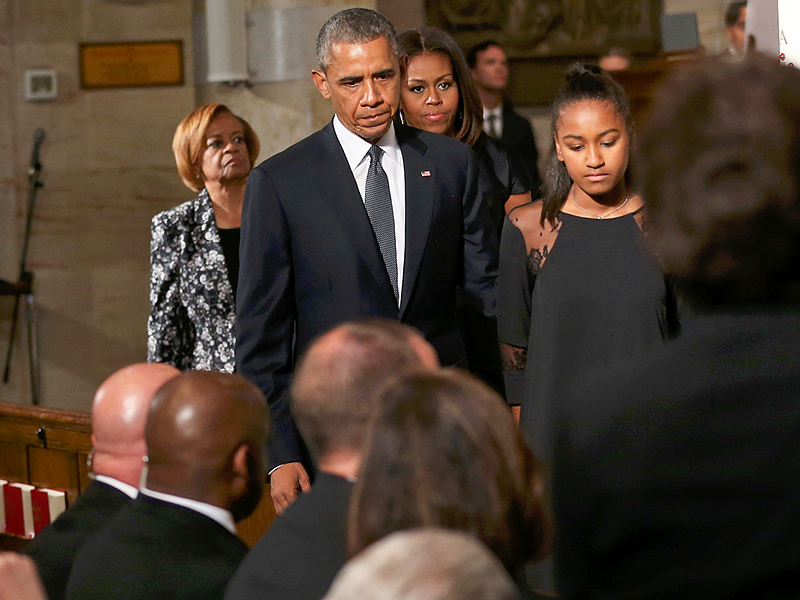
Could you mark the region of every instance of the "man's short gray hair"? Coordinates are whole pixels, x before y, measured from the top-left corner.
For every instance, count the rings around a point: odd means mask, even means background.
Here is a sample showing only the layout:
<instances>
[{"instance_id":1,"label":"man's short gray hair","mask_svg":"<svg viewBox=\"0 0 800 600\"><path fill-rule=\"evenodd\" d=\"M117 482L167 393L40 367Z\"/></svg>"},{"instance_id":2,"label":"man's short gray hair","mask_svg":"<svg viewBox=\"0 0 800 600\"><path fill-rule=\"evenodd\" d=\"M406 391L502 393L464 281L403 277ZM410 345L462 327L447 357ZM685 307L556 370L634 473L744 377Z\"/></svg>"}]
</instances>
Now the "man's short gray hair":
<instances>
[{"instance_id":1,"label":"man's short gray hair","mask_svg":"<svg viewBox=\"0 0 800 600\"><path fill-rule=\"evenodd\" d=\"M395 56L398 48L397 35L395 28L387 18L374 10L362 8L353 8L341 11L330 18L320 29L316 42L316 53L320 69L324 72L330 65L330 54L333 45L339 43L362 44L385 36Z\"/></svg>"}]
</instances>

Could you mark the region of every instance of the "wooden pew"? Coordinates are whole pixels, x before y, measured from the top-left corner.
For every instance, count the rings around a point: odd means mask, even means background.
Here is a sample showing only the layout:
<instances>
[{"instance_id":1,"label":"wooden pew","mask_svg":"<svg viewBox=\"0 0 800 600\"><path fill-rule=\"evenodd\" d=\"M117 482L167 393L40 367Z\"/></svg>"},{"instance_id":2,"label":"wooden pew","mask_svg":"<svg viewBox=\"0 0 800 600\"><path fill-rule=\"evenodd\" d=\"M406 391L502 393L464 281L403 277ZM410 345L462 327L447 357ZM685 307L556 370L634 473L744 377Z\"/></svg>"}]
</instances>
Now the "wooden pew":
<instances>
[{"instance_id":1,"label":"wooden pew","mask_svg":"<svg viewBox=\"0 0 800 600\"><path fill-rule=\"evenodd\" d=\"M91 447L91 419L90 414L28 406L0 403L0 479L43 487L64 490L67 496L67 506L73 503L90 482L87 460ZM267 485L261 502L254 514L237 525L240 537L251 547L268 528L275 516ZM19 550L23 548L27 540L0 533L0 550Z\"/></svg>"}]
</instances>

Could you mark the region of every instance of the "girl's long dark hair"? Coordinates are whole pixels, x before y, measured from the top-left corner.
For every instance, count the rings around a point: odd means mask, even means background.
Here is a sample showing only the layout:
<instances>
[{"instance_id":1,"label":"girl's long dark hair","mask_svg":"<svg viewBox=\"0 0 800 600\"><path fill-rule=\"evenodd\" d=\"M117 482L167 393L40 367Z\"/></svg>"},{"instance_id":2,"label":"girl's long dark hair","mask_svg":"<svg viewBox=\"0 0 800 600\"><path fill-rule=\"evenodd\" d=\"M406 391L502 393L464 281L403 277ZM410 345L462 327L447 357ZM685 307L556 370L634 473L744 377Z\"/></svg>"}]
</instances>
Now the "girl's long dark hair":
<instances>
[{"instance_id":1,"label":"girl's long dark hair","mask_svg":"<svg viewBox=\"0 0 800 600\"><path fill-rule=\"evenodd\" d=\"M551 110L552 130L555 135L558 121L564 108L578 102L590 100L609 103L624 120L630 140L633 140L633 121L630 103L622 87L598 66L575 63L567 69L564 82L559 90ZM564 163L558 160L554 144L548 155L543 181L543 206L541 217L542 224L547 220L554 224L561 209L566 201L572 184L572 180ZM626 183L630 181L629 174L626 170Z\"/></svg>"}]
</instances>

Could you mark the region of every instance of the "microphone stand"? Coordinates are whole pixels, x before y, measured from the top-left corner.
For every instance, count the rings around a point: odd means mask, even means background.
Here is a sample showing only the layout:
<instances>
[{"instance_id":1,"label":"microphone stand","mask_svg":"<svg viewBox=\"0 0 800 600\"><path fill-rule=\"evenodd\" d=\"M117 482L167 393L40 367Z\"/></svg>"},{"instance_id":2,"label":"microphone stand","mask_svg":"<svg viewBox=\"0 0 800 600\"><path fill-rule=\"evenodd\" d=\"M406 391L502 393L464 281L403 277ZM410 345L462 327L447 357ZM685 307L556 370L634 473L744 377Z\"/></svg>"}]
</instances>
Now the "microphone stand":
<instances>
[{"instance_id":1,"label":"microphone stand","mask_svg":"<svg viewBox=\"0 0 800 600\"><path fill-rule=\"evenodd\" d=\"M34 299L33 292L33 273L27 269L27 260L29 249L34 211L38 190L45 186L40 180L41 166L39 159L39 149L45 136L43 129L37 129L34 133L34 144L29 172L29 178L26 222L19 268L19 282L0 281L2 288L2 295L15 295L3 380L7 384L9 379L21 297L25 295L26 303L26 314L30 373L31 397L33 405L39 405L38 372L38 350L33 320Z\"/></svg>"}]
</instances>

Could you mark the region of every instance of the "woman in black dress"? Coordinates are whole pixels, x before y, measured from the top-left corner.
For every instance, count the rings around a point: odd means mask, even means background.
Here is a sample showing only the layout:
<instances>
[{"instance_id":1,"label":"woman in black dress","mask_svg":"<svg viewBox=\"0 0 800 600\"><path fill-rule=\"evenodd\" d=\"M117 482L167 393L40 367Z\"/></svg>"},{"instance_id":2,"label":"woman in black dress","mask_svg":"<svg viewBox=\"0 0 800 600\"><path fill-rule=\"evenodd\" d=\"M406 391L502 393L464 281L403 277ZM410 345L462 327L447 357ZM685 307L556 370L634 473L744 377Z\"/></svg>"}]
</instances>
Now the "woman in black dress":
<instances>
[{"instance_id":1,"label":"woman in black dress","mask_svg":"<svg viewBox=\"0 0 800 600\"><path fill-rule=\"evenodd\" d=\"M148 323L148 361L168 363L182 369L234 371L234 309L239 267L239 242L242 205L247 178L259 152L259 140L249 124L220 103L198 107L178 125L173 141L173 149L179 173L186 186L199 194L196 198L156 215L152 221L150 298L151 311Z\"/></svg>"},{"instance_id":2,"label":"woman in black dress","mask_svg":"<svg viewBox=\"0 0 800 600\"><path fill-rule=\"evenodd\" d=\"M442 30L427 27L403 31L399 36L399 54L401 58L401 115L408 125L435 133L443 134L468 144L472 147L478 164L480 194L484 205L489 212L499 235L505 216L505 206L531 202L529 177L524 167L511 159L500 143L482 131L483 116L479 97L463 54L453 39ZM463 331L470 370L501 394L505 394L502 367L497 350L496 322L488 320L465 303L460 303L458 312Z\"/></svg>"},{"instance_id":3,"label":"woman in black dress","mask_svg":"<svg viewBox=\"0 0 800 600\"><path fill-rule=\"evenodd\" d=\"M521 405L520 425L538 456L547 462L551 455L550 414L562 388L583 373L622 361L631 361L675 332L676 319L671 295L658 261L644 241L645 212L643 198L629 188L627 178L632 126L630 105L621 87L597 66L572 65L552 107L552 119L555 144L546 169L544 198L510 211L501 242L498 321L510 401Z\"/></svg>"}]
</instances>

